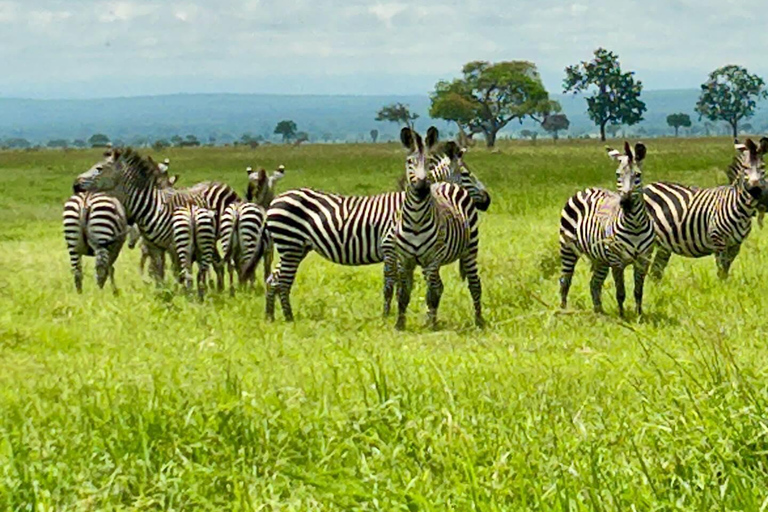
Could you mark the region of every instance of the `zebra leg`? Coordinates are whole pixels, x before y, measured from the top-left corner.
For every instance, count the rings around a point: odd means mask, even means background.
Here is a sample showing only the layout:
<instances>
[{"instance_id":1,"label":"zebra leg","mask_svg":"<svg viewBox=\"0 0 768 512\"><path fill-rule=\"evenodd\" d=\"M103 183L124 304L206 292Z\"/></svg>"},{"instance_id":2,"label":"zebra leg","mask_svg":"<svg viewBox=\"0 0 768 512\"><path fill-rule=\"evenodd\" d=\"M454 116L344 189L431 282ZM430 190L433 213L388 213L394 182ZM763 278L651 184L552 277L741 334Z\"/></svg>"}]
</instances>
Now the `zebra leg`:
<instances>
[{"instance_id":1,"label":"zebra leg","mask_svg":"<svg viewBox=\"0 0 768 512\"><path fill-rule=\"evenodd\" d=\"M594 312L597 313L603 313L601 294L602 296L602 287L607 277L610 268L608 264L600 262L593 262L593 272L590 284L590 288L592 297Z\"/></svg>"},{"instance_id":2,"label":"zebra leg","mask_svg":"<svg viewBox=\"0 0 768 512\"><path fill-rule=\"evenodd\" d=\"M229 286L230 296L233 297L235 296L234 278L235 270L235 266L233 261L230 257L227 262L227 267L229 278Z\"/></svg>"},{"instance_id":3,"label":"zebra leg","mask_svg":"<svg viewBox=\"0 0 768 512\"><path fill-rule=\"evenodd\" d=\"M383 317L388 317L391 310L391 304L394 293L396 282L398 278L397 259L394 255L386 255L384 261L384 287L383 292L384 298L383 313Z\"/></svg>"},{"instance_id":4,"label":"zebra leg","mask_svg":"<svg viewBox=\"0 0 768 512\"><path fill-rule=\"evenodd\" d=\"M82 260L81 255L77 253L75 247L70 247L69 250L70 260L70 264L74 279L74 282L77 293L82 293L82 279L83 281L82 272Z\"/></svg>"},{"instance_id":5,"label":"zebra leg","mask_svg":"<svg viewBox=\"0 0 768 512\"><path fill-rule=\"evenodd\" d=\"M651 266L650 275L653 280L658 281L662 279L664 270L668 263L673 253L668 249L662 246L658 246Z\"/></svg>"},{"instance_id":6,"label":"zebra leg","mask_svg":"<svg viewBox=\"0 0 768 512\"><path fill-rule=\"evenodd\" d=\"M561 245L560 251L561 261L560 293L561 297L561 309L565 309L567 306L567 299L569 292L575 267L580 255L570 248L571 247Z\"/></svg>"},{"instance_id":7,"label":"zebra leg","mask_svg":"<svg viewBox=\"0 0 768 512\"><path fill-rule=\"evenodd\" d=\"M615 285L616 293L616 297L618 305L619 316L623 318L624 316L624 303L626 298L626 294L624 274L624 267L613 267L611 268Z\"/></svg>"},{"instance_id":8,"label":"zebra leg","mask_svg":"<svg viewBox=\"0 0 768 512\"><path fill-rule=\"evenodd\" d=\"M224 282L225 280L224 275L225 269L225 265L217 249L214 249L213 258L213 265L214 271L216 275L217 287L217 291L222 292L224 289Z\"/></svg>"},{"instance_id":9,"label":"zebra leg","mask_svg":"<svg viewBox=\"0 0 768 512\"><path fill-rule=\"evenodd\" d=\"M439 274L439 266L432 268L425 268L423 272L427 285L427 289L426 300L428 309L427 320L427 326L433 330L437 330L438 326L437 321L437 312L444 288L444 286Z\"/></svg>"},{"instance_id":10,"label":"zebra leg","mask_svg":"<svg viewBox=\"0 0 768 512\"><path fill-rule=\"evenodd\" d=\"M208 271L209 266L207 262L200 261L198 264L197 287L199 301L203 301L205 296L206 290L206 283Z\"/></svg>"},{"instance_id":11,"label":"zebra leg","mask_svg":"<svg viewBox=\"0 0 768 512\"><path fill-rule=\"evenodd\" d=\"M415 262L411 261L401 262L398 262L398 316L396 326L396 330L404 330L406 325L406 314L409 303L412 290L413 280L413 275L415 267Z\"/></svg>"},{"instance_id":12,"label":"zebra leg","mask_svg":"<svg viewBox=\"0 0 768 512\"><path fill-rule=\"evenodd\" d=\"M460 264L461 270L466 277L468 286L473 302L475 314L475 324L477 328L485 328L485 322L482 316L481 298L482 292L482 287L477 268L476 255L462 260Z\"/></svg>"},{"instance_id":13,"label":"zebra leg","mask_svg":"<svg viewBox=\"0 0 768 512\"><path fill-rule=\"evenodd\" d=\"M275 292L279 293L284 319L287 321L293 321L293 316L290 301L290 291L294 281L296 273L301 262L307 254L307 250L303 247L297 248L292 252L288 252L282 253L276 270L272 273L267 282L266 307L266 316L268 320L274 320L274 304Z\"/></svg>"},{"instance_id":14,"label":"zebra leg","mask_svg":"<svg viewBox=\"0 0 768 512\"><path fill-rule=\"evenodd\" d=\"M740 251L740 244L725 248L725 249L716 253L716 261L718 268L718 277L722 280L726 280L728 277L730 267Z\"/></svg>"},{"instance_id":15,"label":"zebra leg","mask_svg":"<svg viewBox=\"0 0 768 512\"><path fill-rule=\"evenodd\" d=\"M640 259L634 263L633 273L634 271L634 293L636 312L637 316L643 316L642 307L644 287L645 278L648 271L649 263L649 259Z\"/></svg>"}]
</instances>

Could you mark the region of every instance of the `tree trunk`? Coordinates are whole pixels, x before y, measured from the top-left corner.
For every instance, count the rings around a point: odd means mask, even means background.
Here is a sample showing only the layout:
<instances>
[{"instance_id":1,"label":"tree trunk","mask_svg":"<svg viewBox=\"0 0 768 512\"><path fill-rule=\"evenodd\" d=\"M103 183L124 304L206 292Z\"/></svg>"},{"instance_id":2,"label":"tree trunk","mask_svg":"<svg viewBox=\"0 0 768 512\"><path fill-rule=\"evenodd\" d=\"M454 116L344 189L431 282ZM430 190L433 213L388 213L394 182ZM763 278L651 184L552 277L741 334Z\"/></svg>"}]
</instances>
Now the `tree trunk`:
<instances>
[{"instance_id":1,"label":"tree trunk","mask_svg":"<svg viewBox=\"0 0 768 512\"><path fill-rule=\"evenodd\" d=\"M731 122L730 123L732 127L732 134L734 139L736 139L738 136L738 129L737 131L738 120L734 120Z\"/></svg>"},{"instance_id":2,"label":"tree trunk","mask_svg":"<svg viewBox=\"0 0 768 512\"><path fill-rule=\"evenodd\" d=\"M495 145L497 130L493 129L489 129L484 131L484 133L486 141L486 146L489 148L493 148Z\"/></svg>"},{"instance_id":3,"label":"tree trunk","mask_svg":"<svg viewBox=\"0 0 768 512\"><path fill-rule=\"evenodd\" d=\"M557 142L558 138L558 132L559 131L555 130L553 132L553 139L555 143Z\"/></svg>"},{"instance_id":4,"label":"tree trunk","mask_svg":"<svg viewBox=\"0 0 768 512\"><path fill-rule=\"evenodd\" d=\"M678 136L679 128L678 126L674 126L675 134L676 139Z\"/></svg>"},{"instance_id":5,"label":"tree trunk","mask_svg":"<svg viewBox=\"0 0 768 512\"><path fill-rule=\"evenodd\" d=\"M605 127L607 123L607 121L606 121L600 124L600 131L601 141L605 142L606 140Z\"/></svg>"}]
</instances>

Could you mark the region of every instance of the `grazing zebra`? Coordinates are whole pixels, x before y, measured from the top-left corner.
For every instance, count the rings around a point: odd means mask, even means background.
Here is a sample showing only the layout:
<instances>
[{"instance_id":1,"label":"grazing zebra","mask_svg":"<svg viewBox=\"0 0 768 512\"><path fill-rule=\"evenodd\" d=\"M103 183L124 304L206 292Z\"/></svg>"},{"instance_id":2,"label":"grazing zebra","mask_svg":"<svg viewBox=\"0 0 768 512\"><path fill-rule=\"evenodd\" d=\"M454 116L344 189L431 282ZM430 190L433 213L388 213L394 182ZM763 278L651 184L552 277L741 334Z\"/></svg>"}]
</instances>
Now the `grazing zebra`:
<instances>
[{"instance_id":1,"label":"grazing zebra","mask_svg":"<svg viewBox=\"0 0 768 512\"><path fill-rule=\"evenodd\" d=\"M123 205L116 199L103 193L77 192L64 203L63 218L64 235L70 258L70 264L74 277L75 286L78 293L82 293L82 275L81 256L95 256L96 264L96 276L98 287L102 289L109 276L114 295L118 293L114 278L114 264L125 241L127 230L127 220Z\"/></svg>"},{"instance_id":2,"label":"grazing zebra","mask_svg":"<svg viewBox=\"0 0 768 512\"><path fill-rule=\"evenodd\" d=\"M739 168L734 184L710 188L690 187L678 184L659 182L645 186L644 194L646 205L654 223L658 248L651 269L651 277L658 280L663 276L663 272L672 254L696 258L715 254L719 278L726 279L731 265L738 254L742 243L750 233L754 214L765 191L765 170L762 156L768 148L768 138L763 138L758 146L750 138L743 144L735 143L739 156Z\"/></svg>"},{"instance_id":3,"label":"grazing zebra","mask_svg":"<svg viewBox=\"0 0 768 512\"><path fill-rule=\"evenodd\" d=\"M189 189L162 189L157 186L155 175L156 166L128 147L124 150L118 149L107 152L105 159L97 163L90 169L77 177L73 186L75 191L99 191L108 193L116 197L124 205L127 215L138 224L149 247L153 262L153 274L158 282L162 281L164 271L161 257L158 261L157 255L165 250L170 252L175 269L180 269L172 234L172 215L175 208L181 206L195 205L207 208L216 212L222 198L238 197L233 190L222 184L212 183L201 184Z\"/></svg>"},{"instance_id":4,"label":"grazing zebra","mask_svg":"<svg viewBox=\"0 0 768 512\"><path fill-rule=\"evenodd\" d=\"M625 295L624 270L629 264L634 266L634 295L637 315L642 315L643 286L654 244L654 229L643 199L642 168L647 148L641 143L636 144L634 156L626 141L623 156L616 150L608 149L608 155L620 163L616 172L617 182L617 192L596 188L589 188L579 192L570 198L562 210L560 224L560 252L562 263L562 274L560 280L561 308L565 309L575 266L582 253L592 261L592 277L590 286L594 311L602 314L602 285L611 269L615 283L619 314L623 318Z\"/></svg>"},{"instance_id":5,"label":"grazing zebra","mask_svg":"<svg viewBox=\"0 0 768 512\"><path fill-rule=\"evenodd\" d=\"M261 169L254 171L250 166L246 170L249 182L246 192L246 200L259 205L264 209L268 209L275 196L275 189L277 181L283 178L285 174L285 166L279 165L277 169L268 177L265 170Z\"/></svg>"},{"instance_id":6,"label":"grazing zebra","mask_svg":"<svg viewBox=\"0 0 768 512\"><path fill-rule=\"evenodd\" d=\"M234 295L233 277L236 269L238 276L238 281L241 286L248 282L252 282L255 268L263 253L267 252L264 265L265 282L269 274L271 267L270 251L265 251L268 244L263 238L264 233L265 211L261 206L248 202L231 203L224 212L221 219L220 237L222 244L222 258L229 266L230 295Z\"/></svg>"},{"instance_id":7,"label":"grazing zebra","mask_svg":"<svg viewBox=\"0 0 768 512\"><path fill-rule=\"evenodd\" d=\"M275 293L279 294L284 318L289 321L293 319L290 297L290 292L298 267L309 251L314 250L325 259L342 265L357 266L384 262L384 315L388 314L397 276L393 241L384 237L391 231L395 218L405 199L405 192L393 192L370 196L346 196L303 188L283 192L273 200L267 212L266 231L280 257L279 263L268 279L266 299L266 317L274 320ZM436 146L430 154L430 173L432 181L450 181L466 188L479 210L486 211L492 199L483 185L470 171L461 158L465 152L455 142L449 141Z\"/></svg>"},{"instance_id":8,"label":"grazing zebra","mask_svg":"<svg viewBox=\"0 0 768 512\"><path fill-rule=\"evenodd\" d=\"M438 131L431 126L424 142L419 134L408 128L401 130L401 142L410 152L406 161L407 188L391 236L394 241L398 275L398 314L396 328L402 331L405 327L406 313L412 289L414 271L417 265L422 267L427 284L428 325L435 330L437 326L437 311L443 291L443 285L439 272L441 267L455 261L460 261L461 273L467 280L475 311L475 323L479 328L484 326L481 307L481 285L476 262L479 242L478 215L474 203L467 190L455 184L447 183L432 184L427 170L432 164L432 153L437 145Z\"/></svg>"},{"instance_id":9,"label":"grazing zebra","mask_svg":"<svg viewBox=\"0 0 768 512\"><path fill-rule=\"evenodd\" d=\"M192 267L193 263L197 262L199 268L197 281L198 295L201 301L205 296L207 272L213 260L216 242L216 223L214 211L195 205L183 205L175 208L172 217L173 239L177 257L181 267L180 279L184 284L187 291L191 291L193 286Z\"/></svg>"}]
</instances>

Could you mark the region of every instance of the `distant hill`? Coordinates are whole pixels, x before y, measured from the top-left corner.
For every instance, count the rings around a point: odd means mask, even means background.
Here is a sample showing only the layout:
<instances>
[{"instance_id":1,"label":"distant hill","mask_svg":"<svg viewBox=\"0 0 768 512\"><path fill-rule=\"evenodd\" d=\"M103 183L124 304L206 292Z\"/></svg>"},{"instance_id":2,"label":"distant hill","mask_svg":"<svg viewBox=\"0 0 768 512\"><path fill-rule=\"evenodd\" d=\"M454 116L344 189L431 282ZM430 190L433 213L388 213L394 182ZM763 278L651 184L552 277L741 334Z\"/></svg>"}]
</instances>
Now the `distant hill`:
<instances>
[{"instance_id":1,"label":"distant hill","mask_svg":"<svg viewBox=\"0 0 768 512\"><path fill-rule=\"evenodd\" d=\"M111 138L130 142L140 136L152 139L193 134L205 143L212 135L218 144L232 142L246 133L276 140L272 132L277 122L283 119L293 119L301 130L308 132L312 140L322 140L324 135L338 141L369 140L370 129L379 129L381 140L396 139L399 126L373 121L380 106L395 102L407 103L420 117L415 125L422 130L434 123L445 132L454 132L456 127L441 121L434 122L428 118L429 96L310 96L235 94L179 94L171 95L107 99L58 100L0 99L0 139L25 138L35 143L44 143L51 139L86 139L95 132L103 132ZM695 124L699 124L693 110L698 94L697 89L685 90L647 91L642 94L648 108L644 122L630 129L630 133L642 127L644 135L667 134L672 132L666 124L666 115L676 112L690 113ZM569 133L576 136L597 131L586 115L586 104L582 96L553 95L562 105L572 124ZM757 129L765 130L768 126L768 111L764 108L749 122ZM542 130L533 123L527 122L523 126L512 122L503 133L514 136L523 128Z\"/></svg>"}]
</instances>

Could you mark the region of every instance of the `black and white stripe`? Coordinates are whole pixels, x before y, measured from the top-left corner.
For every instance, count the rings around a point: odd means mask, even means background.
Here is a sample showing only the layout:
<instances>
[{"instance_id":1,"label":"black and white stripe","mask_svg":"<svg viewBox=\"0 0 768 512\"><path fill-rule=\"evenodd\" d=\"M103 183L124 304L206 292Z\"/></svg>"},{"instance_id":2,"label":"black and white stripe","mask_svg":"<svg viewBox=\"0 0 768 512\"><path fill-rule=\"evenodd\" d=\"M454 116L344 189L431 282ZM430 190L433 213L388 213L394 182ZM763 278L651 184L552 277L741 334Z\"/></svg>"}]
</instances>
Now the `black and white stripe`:
<instances>
[{"instance_id":1,"label":"black and white stripe","mask_svg":"<svg viewBox=\"0 0 768 512\"><path fill-rule=\"evenodd\" d=\"M654 233L652 222L643 201L642 176L642 165L647 151L642 143L636 144L634 156L629 145L625 142L625 155L610 149L608 155L620 162L617 171L617 192L596 188L589 188L579 192L569 199L561 213L560 226L560 251L562 270L560 281L561 307L565 309L575 267L580 255L586 255L592 263L591 295L595 312L602 312L602 286L610 270L614 276L619 313L623 317L625 296L624 271L627 266L633 265L635 286L634 293L637 315L642 314L643 287L653 249Z\"/></svg>"},{"instance_id":2,"label":"black and white stripe","mask_svg":"<svg viewBox=\"0 0 768 512\"><path fill-rule=\"evenodd\" d=\"M155 175L156 165L128 148L124 150L117 149L107 153L106 158L78 177L74 185L75 191L101 191L114 196L122 203L129 217L138 224L152 254L153 274L158 281L162 281L164 272L161 255L163 250L170 251L176 269L179 269L179 262L174 248L172 218L175 207L195 205L204 207L214 211L214 217L218 220L218 212L222 212L230 202L237 200L237 195L228 185L212 182L199 184L189 189L162 189L157 186ZM214 251L214 259L219 255Z\"/></svg>"},{"instance_id":3,"label":"black and white stripe","mask_svg":"<svg viewBox=\"0 0 768 512\"><path fill-rule=\"evenodd\" d=\"M114 279L114 264L126 239L127 231L127 218L122 204L115 198L101 193L81 192L73 195L65 202L63 212L63 227L76 289L78 293L82 293L82 273L81 256L95 256L96 264L96 277L99 288L103 288L108 276L114 293L118 292Z\"/></svg>"},{"instance_id":4,"label":"black and white stripe","mask_svg":"<svg viewBox=\"0 0 768 512\"><path fill-rule=\"evenodd\" d=\"M396 275L394 243L385 236L391 232L397 212L401 210L405 197L405 192L393 192L370 196L345 196L304 188L287 191L274 199L267 212L266 230L280 258L276 269L270 276L267 286L266 316L273 320L275 295L279 294L284 317L290 321L293 317L290 302L290 291L299 265L309 252L314 250L325 259L341 265L358 266L384 262L384 313L388 313L395 285ZM439 144L431 154L434 163L431 168L432 180L460 183L467 191L479 209L486 210L490 202L490 197L482 184L472 174L462 160L464 151L453 141Z\"/></svg>"},{"instance_id":5,"label":"black and white stripe","mask_svg":"<svg viewBox=\"0 0 768 512\"><path fill-rule=\"evenodd\" d=\"M271 253L268 242L264 236L265 210L259 205L248 202L231 203L225 210L221 218L220 235L222 250L222 258L229 266L230 293L234 294L233 280L234 270L238 275L238 281L241 286L248 282L252 282L256 266L263 253L265 257L264 267L265 275L263 279L267 280L271 267Z\"/></svg>"},{"instance_id":6,"label":"black and white stripe","mask_svg":"<svg viewBox=\"0 0 768 512\"><path fill-rule=\"evenodd\" d=\"M467 190L455 184L447 183L432 184L428 171L436 162L431 153L437 145L438 131L432 126L428 131L425 141L415 132L405 127L401 132L401 141L410 152L406 161L407 188L391 236L394 241L398 275L398 314L396 329L405 329L405 320L413 283L413 276L416 266L421 266L427 283L428 324L435 329L437 325L437 311L444 287L439 273L440 267L459 260L462 276L466 277L474 308L476 325L481 328L484 324L481 307L481 283L477 269L477 258L479 238L478 217L474 202Z\"/></svg>"},{"instance_id":7,"label":"black and white stripe","mask_svg":"<svg viewBox=\"0 0 768 512\"><path fill-rule=\"evenodd\" d=\"M208 268L212 265L216 242L216 226L215 213L207 208L192 205L190 206L182 206L175 208L172 218L174 246L181 269L180 278L188 292L193 288L192 266L195 261L198 265L198 274L197 279L198 295L201 300L205 296L207 274Z\"/></svg>"},{"instance_id":8,"label":"black and white stripe","mask_svg":"<svg viewBox=\"0 0 768 512\"><path fill-rule=\"evenodd\" d=\"M658 248L651 269L651 276L659 280L672 254L697 258L715 254L719 278L725 279L734 260L740 251L741 245L751 232L753 216L765 191L765 172L762 157L768 147L768 138L762 138L759 148L750 138L743 144L735 144L739 156L740 171L736 172L735 184L711 188L700 188L671 183L654 183L645 187L644 194L646 205L654 223Z\"/></svg>"}]
</instances>

